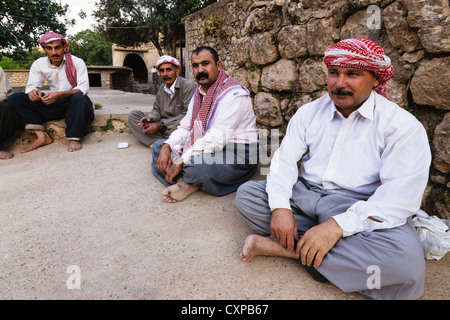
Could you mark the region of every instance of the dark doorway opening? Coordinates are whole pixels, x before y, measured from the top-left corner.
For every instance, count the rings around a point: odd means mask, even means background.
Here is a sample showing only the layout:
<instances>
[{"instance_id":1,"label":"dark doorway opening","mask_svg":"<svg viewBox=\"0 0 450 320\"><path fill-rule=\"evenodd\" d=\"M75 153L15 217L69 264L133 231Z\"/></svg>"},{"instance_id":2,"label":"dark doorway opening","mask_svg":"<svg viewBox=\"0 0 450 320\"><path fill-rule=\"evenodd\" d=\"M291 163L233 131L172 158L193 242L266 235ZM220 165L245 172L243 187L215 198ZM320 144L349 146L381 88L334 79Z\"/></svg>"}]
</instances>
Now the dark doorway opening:
<instances>
[{"instance_id":1,"label":"dark doorway opening","mask_svg":"<svg viewBox=\"0 0 450 320\"><path fill-rule=\"evenodd\" d=\"M102 86L101 81L101 74L88 74L90 87L100 87Z\"/></svg>"},{"instance_id":2,"label":"dark doorway opening","mask_svg":"<svg viewBox=\"0 0 450 320\"><path fill-rule=\"evenodd\" d=\"M128 67L133 69L134 79L136 82L141 83L148 83L148 71L146 66L143 60L139 55L133 53L128 55L127 56L124 61L124 66Z\"/></svg>"}]
</instances>

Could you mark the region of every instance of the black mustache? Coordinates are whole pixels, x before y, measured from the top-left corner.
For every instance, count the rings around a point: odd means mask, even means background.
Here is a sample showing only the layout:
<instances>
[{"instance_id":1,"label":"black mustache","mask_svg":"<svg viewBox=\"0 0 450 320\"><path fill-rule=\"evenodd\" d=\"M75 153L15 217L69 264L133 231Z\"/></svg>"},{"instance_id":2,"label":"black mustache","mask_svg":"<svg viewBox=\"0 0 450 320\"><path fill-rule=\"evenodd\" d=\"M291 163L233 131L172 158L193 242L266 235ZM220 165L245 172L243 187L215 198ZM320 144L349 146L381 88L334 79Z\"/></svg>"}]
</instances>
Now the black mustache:
<instances>
[{"instance_id":1,"label":"black mustache","mask_svg":"<svg viewBox=\"0 0 450 320\"><path fill-rule=\"evenodd\" d=\"M347 95L352 96L353 94L352 92L344 90L345 89L334 89L336 90L332 90L331 93L337 95Z\"/></svg>"},{"instance_id":2,"label":"black mustache","mask_svg":"<svg viewBox=\"0 0 450 320\"><path fill-rule=\"evenodd\" d=\"M201 79L199 78L204 78L208 79L209 77L209 76L206 72L202 72L202 73L197 74L196 79L199 80Z\"/></svg>"},{"instance_id":3,"label":"black mustache","mask_svg":"<svg viewBox=\"0 0 450 320\"><path fill-rule=\"evenodd\" d=\"M50 56L52 57L61 57L59 55L55 54L55 55Z\"/></svg>"}]
</instances>

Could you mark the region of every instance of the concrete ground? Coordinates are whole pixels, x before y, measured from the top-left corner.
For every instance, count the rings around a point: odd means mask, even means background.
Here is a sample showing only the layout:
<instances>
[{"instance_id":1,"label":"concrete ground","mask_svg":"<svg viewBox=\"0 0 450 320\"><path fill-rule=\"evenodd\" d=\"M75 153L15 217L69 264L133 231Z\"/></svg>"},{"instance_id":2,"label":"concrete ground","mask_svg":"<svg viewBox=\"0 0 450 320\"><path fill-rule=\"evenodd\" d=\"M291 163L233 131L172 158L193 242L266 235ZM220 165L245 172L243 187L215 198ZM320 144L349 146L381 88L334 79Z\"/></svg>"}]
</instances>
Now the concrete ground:
<instances>
[{"instance_id":1,"label":"concrete ground","mask_svg":"<svg viewBox=\"0 0 450 320\"><path fill-rule=\"evenodd\" d=\"M60 138L52 144L25 154L20 153L23 144L13 145L14 159L0 161L0 299L101 299L248 300L360 300L362 296L352 293L345 293L330 283L318 283L294 260L272 257L257 257L250 263L243 262L239 257L244 241L251 231L236 210L234 202L235 193L222 197L213 197L198 191L180 203L170 204L163 201L160 194L164 186L151 174L151 152L131 135L126 128L92 132L83 141L83 150L73 153L67 151L67 142ZM133 109L150 110L155 96L93 89L90 98L104 107L97 111L97 127L110 117L118 120L117 125L126 124L126 115ZM449 300L450 258L448 254L441 261L427 260L425 292L421 299ZM129 142L129 147L125 149L116 148L119 142Z\"/></svg>"}]
</instances>

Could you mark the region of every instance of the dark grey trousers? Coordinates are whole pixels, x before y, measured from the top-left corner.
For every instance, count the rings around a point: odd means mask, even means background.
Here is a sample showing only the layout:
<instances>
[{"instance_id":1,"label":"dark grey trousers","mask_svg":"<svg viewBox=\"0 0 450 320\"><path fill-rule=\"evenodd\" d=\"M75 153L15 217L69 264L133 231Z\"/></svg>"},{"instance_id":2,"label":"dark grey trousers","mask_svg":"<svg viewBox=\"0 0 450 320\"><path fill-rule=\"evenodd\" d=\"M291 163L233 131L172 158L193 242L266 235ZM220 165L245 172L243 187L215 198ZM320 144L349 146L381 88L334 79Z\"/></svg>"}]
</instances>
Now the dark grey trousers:
<instances>
[{"instance_id":1,"label":"dark grey trousers","mask_svg":"<svg viewBox=\"0 0 450 320\"><path fill-rule=\"evenodd\" d=\"M325 256L321 264L317 269L327 279L345 292L357 292L373 299L416 299L423 295L425 275L425 262L422 247L411 221L399 227L358 233L354 235L340 239L337 243ZM360 200L343 194L329 192L317 186L312 186L299 178L293 189L293 194L290 202L297 223L300 236L313 226L325 221L335 215L345 212L351 205ZM249 181L238 189L236 197L236 207L255 233L265 236L270 235L271 210L268 205L268 197L265 189L267 181Z\"/></svg>"},{"instance_id":2,"label":"dark grey trousers","mask_svg":"<svg viewBox=\"0 0 450 320\"><path fill-rule=\"evenodd\" d=\"M251 145L233 144L224 148L223 152L212 154L204 154L192 156L189 163L184 164L182 172L174 179L177 180L182 177L185 182L198 188L202 191L206 193L218 196L222 196L234 192L254 174L257 168L257 145ZM166 176L156 169L156 163L161 147L165 140L163 139L153 143L152 153L153 155L152 170L155 176L166 186L171 186L164 180Z\"/></svg>"}]
</instances>

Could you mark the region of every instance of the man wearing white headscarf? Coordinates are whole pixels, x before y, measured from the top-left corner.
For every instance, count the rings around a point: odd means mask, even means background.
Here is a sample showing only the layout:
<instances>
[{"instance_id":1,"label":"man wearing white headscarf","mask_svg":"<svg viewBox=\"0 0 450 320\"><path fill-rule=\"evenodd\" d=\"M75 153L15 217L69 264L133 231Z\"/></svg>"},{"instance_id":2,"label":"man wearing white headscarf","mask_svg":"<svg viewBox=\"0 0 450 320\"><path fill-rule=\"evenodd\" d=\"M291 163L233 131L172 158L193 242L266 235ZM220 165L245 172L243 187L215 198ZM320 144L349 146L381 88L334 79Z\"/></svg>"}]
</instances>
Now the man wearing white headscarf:
<instances>
[{"instance_id":1,"label":"man wearing white headscarf","mask_svg":"<svg viewBox=\"0 0 450 320\"><path fill-rule=\"evenodd\" d=\"M130 129L139 141L147 146L151 146L156 141L162 139L167 139L170 135L177 127L180 121L186 114L188 106L196 88L195 83L180 76L180 71L181 65L177 59L167 55L159 57L155 65L164 84L159 89L151 112L148 116L143 112L139 110L135 110L130 113L128 120Z\"/></svg>"}]
</instances>

